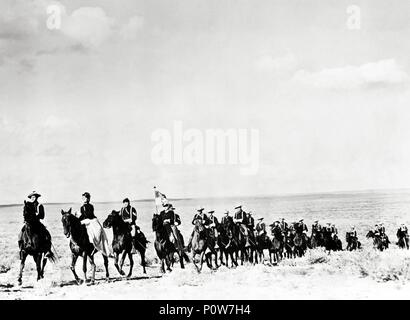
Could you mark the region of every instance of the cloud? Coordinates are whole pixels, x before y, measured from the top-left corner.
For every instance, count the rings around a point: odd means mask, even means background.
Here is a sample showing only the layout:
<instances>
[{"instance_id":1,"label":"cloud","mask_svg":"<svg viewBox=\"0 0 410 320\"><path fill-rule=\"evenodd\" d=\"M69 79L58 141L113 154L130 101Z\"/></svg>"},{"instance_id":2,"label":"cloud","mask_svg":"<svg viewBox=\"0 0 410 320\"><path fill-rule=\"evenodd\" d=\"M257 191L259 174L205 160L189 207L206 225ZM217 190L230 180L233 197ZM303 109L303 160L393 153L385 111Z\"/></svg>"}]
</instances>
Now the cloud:
<instances>
[{"instance_id":1,"label":"cloud","mask_svg":"<svg viewBox=\"0 0 410 320\"><path fill-rule=\"evenodd\" d=\"M311 86L319 88L336 89L349 89L378 86L387 86L403 84L409 81L409 75L398 65L394 59L387 59L369 63L358 66L346 66L338 68L334 68L324 69L318 72L311 72L303 70L299 70L293 77L293 81L307 86Z\"/></svg>"},{"instance_id":2,"label":"cloud","mask_svg":"<svg viewBox=\"0 0 410 320\"><path fill-rule=\"evenodd\" d=\"M143 26L145 22L144 17L139 15L138 15L131 17L126 24L122 26L120 30L120 34L123 39L127 40L135 38L135 37L138 32Z\"/></svg>"},{"instance_id":3,"label":"cloud","mask_svg":"<svg viewBox=\"0 0 410 320\"><path fill-rule=\"evenodd\" d=\"M97 47L112 35L114 24L114 19L107 16L107 15L103 9L99 7L82 7L75 10L69 15L65 14L65 9L62 18L61 29L62 33L76 41L82 45L89 48Z\"/></svg>"},{"instance_id":4,"label":"cloud","mask_svg":"<svg viewBox=\"0 0 410 320\"><path fill-rule=\"evenodd\" d=\"M297 65L297 58L292 54L290 53L286 55L281 57L275 57L271 55L264 55L258 58L255 63L256 68L262 71L288 71L294 69Z\"/></svg>"}]
</instances>

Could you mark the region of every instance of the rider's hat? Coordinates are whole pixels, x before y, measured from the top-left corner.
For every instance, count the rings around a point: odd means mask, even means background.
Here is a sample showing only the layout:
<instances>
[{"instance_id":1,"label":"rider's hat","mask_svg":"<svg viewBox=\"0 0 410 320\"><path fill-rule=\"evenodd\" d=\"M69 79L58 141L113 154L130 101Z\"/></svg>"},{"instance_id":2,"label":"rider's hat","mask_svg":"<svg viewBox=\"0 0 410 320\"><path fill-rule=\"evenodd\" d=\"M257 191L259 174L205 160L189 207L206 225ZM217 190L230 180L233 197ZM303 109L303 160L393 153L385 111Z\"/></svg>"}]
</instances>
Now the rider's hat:
<instances>
[{"instance_id":1,"label":"rider's hat","mask_svg":"<svg viewBox=\"0 0 410 320\"><path fill-rule=\"evenodd\" d=\"M214 213L216 211L212 210L210 211L207 212L209 213Z\"/></svg>"},{"instance_id":2,"label":"rider's hat","mask_svg":"<svg viewBox=\"0 0 410 320\"><path fill-rule=\"evenodd\" d=\"M197 209L198 212L200 212L204 210L204 207L202 206L198 206Z\"/></svg>"},{"instance_id":3,"label":"rider's hat","mask_svg":"<svg viewBox=\"0 0 410 320\"><path fill-rule=\"evenodd\" d=\"M127 203L126 202L130 203L130 200L127 198L126 197L123 201L123 203Z\"/></svg>"},{"instance_id":4,"label":"rider's hat","mask_svg":"<svg viewBox=\"0 0 410 320\"><path fill-rule=\"evenodd\" d=\"M233 209L241 209L242 207L242 205L238 205Z\"/></svg>"},{"instance_id":5,"label":"rider's hat","mask_svg":"<svg viewBox=\"0 0 410 320\"><path fill-rule=\"evenodd\" d=\"M81 195L83 196L89 199L90 199L91 196L89 192L85 192Z\"/></svg>"},{"instance_id":6,"label":"rider's hat","mask_svg":"<svg viewBox=\"0 0 410 320\"><path fill-rule=\"evenodd\" d=\"M259 220L261 221L265 218L261 217L256 220Z\"/></svg>"},{"instance_id":7,"label":"rider's hat","mask_svg":"<svg viewBox=\"0 0 410 320\"><path fill-rule=\"evenodd\" d=\"M252 214L252 211L250 211L248 212L246 213L250 215Z\"/></svg>"},{"instance_id":8,"label":"rider's hat","mask_svg":"<svg viewBox=\"0 0 410 320\"><path fill-rule=\"evenodd\" d=\"M225 210L224 213L225 214L229 214L229 210Z\"/></svg>"},{"instance_id":9,"label":"rider's hat","mask_svg":"<svg viewBox=\"0 0 410 320\"><path fill-rule=\"evenodd\" d=\"M32 196L36 196L37 198L42 196L38 193L39 192L34 191L32 192L28 195L28 198L31 198Z\"/></svg>"},{"instance_id":10,"label":"rider's hat","mask_svg":"<svg viewBox=\"0 0 410 320\"><path fill-rule=\"evenodd\" d=\"M301 222L305 220L302 218L298 221Z\"/></svg>"}]
</instances>

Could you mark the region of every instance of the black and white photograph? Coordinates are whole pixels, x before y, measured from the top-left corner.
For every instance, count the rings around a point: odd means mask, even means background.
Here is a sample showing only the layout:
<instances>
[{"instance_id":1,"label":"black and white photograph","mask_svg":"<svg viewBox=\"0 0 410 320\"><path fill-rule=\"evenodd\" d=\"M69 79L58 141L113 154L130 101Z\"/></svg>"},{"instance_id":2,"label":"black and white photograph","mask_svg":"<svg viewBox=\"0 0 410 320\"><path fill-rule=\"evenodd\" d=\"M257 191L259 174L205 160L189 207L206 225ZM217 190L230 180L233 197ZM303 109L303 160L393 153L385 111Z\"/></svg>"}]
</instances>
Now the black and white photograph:
<instances>
[{"instance_id":1,"label":"black and white photograph","mask_svg":"<svg viewBox=\"0 0 410 320\"><path fill-rule=\"evenodd\" d=\"M189 318L198 312L210 319L215 315L250 315L256 311L250 304L222 304L230 300L410 300L410 257L408 229L410 222L410 1L404 0L70 0L0 0L0 300L121 300L168 301L153 311L168 320L174 315ZM187 301L222 301L199 311L183 304Z\"/></svg>"}]
</instances>

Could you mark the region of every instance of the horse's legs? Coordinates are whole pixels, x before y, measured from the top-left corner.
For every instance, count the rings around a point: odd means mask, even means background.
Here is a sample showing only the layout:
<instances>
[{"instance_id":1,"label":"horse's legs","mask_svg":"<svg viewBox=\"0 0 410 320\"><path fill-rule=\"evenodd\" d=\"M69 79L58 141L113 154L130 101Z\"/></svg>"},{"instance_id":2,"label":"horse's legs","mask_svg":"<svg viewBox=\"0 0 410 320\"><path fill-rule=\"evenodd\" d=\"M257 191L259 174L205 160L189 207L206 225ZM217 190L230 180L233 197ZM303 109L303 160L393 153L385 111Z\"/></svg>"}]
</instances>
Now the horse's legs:
<instances>
[{"instance_id":1,"label":"horse's legs","mask_svg":"<svg viewBox=\"0 0 410 320\"><path fill-rule=\"evenodd\" d=\"M161 272L164 273L165 273L165 265L164 260L166 259L162 258L161 261Z\"/></svg>"},{"instance_id":2,"label":"horse's legs","mask_svg":"<svg viewBox=\"0 0 410 320\"><path fill-rule=\"evenodd\" d=\"M37 280L38 282L41 278L41 267L42 257L42 253L38 253L38 254L33 256L33 258L36 264L37 276Z\"/></svg>"},{"instance_id":3,"label":"horse's legs","mask_svg":"<svg viewBox=\"0 0 410 320\"><path fill-rule=\"evenodd\" d=\"M94 261L94 257L95 256L92 255L88 256L90 264L92 268L92 271L91 284L94 284L95 282L96 265Z\"/></svg>"},{"instance_id":4,"label":"horse's legs","mask_svg":"<svg viewBox=\"0 0 410 320\"><path fill-rule=\"evenodd\" d=\"M143 268L143 273L146 274L146 268L145 253L145 249L144 249L140 251L141 260L141 264Z\"/></svg>"},{"instance_id":5,"label":"horse's legs","mask_svg":"<svg viewBox=\"0 0 410 320\"><path fill-rule=\"evenodd\" d=\"M108 257L104 255L103 254L104 268L105 266L106 275L106 279L109 280L109 276L108 261Z\"/></svg>"},{"instance_id":6,"label":"horse's legs","mask_svg":"<svg viewBox=\"0 0 410 320\"><path fill-rule=\"evenodd\" d=\"M205 249L200 255L200 265L199 272L203 271L202 270L204 259L205 253Z\"/></svg>"},{"instance_id":7,"label":"horse's legs","mask_svg":"<svg viewBox=\"0 0 410 320\"><path fill-rule=\"evenodd\" d=\"M44 256L46 255L44 254L42 259L42 263L41 274L40 273L41 278L44 278L44 272L46 264L48 259Z\"/></svg>"},{"instance_id":8,"label":"horse's legs","mask_svg":"<svg viewBox=\"0 0 410 320\"><path fill-rule=\"evenodd\" d=\"M84 252L82 256L83 260L83 268L84 280L86 283L87 279L87 254Z\"/></svg>"},{"instance_id":9,"label":"horse's legs","mask_svg":"<svg viewBox=\"0 0 410 320\"><path fill-rule=\"evenodd\" d=\"M127 277L131 277L132 276L132 272L134 263L132 255L132 252L130 251L129 250L128 255L130 263L130 269L128 274Z\"/></svg>"},{"instance_id":10,"label":"horse's legs","mask_svg":"<svg viewBox=\"0 0 410 320\"><path fill-rule=\"evenodd\" d=\"M180 251L179 249L178 256L179 254L180 265L181 269L184 269L185 268L184 263L184 252L182 248Z\"/></svg>"},{"instance_id":11,"label":"horse's legs","mask_svg":"<svg viewBox=\"0 0 410 320\"><path fill-rule=\"evenodd\" d=\"M125 260L125 258L127 254L127 253L124 249L121 259L120 266L121 272L123 267ZM124 275L124 273L121 274Z\"/></svg>"},{"instance_id":12,"label":"horse's legs","mask_svg":"<svg viewBox=\"0 0 410 320\"><path fill-rule=\"evenodd\" d=\"M116 268L120 275L125 275L125 274L120 266L118 262L119 260L119 255L121 254L116 252L114 255L115 256L115 260L114 264Z\"/></svg>"},{"instance_id":13,"label":"horse's legs","mask_svg":"<svg viewBox=\"0 0 410 320\"><path fill-rule=\"evenodd\" d=\"M79 284L81 283L80 278L79 280L77 273L76 275L75 267L78 257L79 256L73 253L72 254L72 260L70 268L74 276L77 283L78 284Z\"/></svg>"},{"instance_id":14,"label":"horse's legs","mask_svg":"<svg viewBox=\"0 0 410 320\"><path fill-rule=\"evenodd\" d=\"M21 285L22 283L22 276L25 264L26 259L27 257L27 253L25 251L21 251L20 254L21 258L20 269L18 279L18 284Z\"/></svg>"}]
</instances>

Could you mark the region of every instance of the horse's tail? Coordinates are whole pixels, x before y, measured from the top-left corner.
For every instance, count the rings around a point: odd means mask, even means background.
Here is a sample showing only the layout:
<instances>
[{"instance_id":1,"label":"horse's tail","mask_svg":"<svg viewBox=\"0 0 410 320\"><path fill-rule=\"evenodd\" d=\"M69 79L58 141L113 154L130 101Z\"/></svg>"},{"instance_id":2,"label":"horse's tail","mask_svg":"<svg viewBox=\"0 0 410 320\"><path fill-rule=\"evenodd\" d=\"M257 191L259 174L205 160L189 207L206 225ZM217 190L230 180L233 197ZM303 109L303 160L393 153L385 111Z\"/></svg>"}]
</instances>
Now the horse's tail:
<instances>
[{"instance_id":1,"label":"horse's tail","mask_svg":"<svg viewBox=\"0 0 410 320\"><path fill-rule=\"evenodd\" d=\"M54 253L53 250L50 250L46 255L46 256L50 262L52 262L54 264L58 262L58 256L54 247L53 245Z\"/></svg>"}]
</instances>

